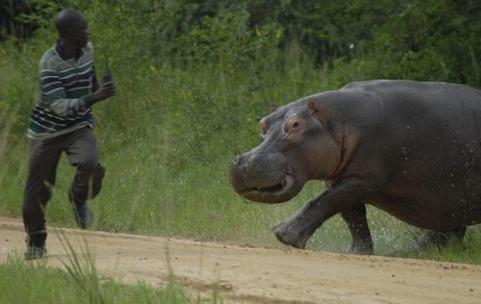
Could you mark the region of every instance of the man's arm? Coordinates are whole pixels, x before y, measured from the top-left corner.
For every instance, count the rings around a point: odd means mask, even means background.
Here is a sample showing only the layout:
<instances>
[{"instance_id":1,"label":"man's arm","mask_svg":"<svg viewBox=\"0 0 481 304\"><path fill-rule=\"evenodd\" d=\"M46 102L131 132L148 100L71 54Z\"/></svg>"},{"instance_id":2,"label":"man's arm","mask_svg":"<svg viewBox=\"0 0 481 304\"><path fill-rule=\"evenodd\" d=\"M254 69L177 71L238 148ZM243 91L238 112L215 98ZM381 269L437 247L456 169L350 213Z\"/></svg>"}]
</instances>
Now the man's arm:
<instances>
[{"instance_id":1,"label":"man's arm","mask_svg":"<svg viewBox=\"0 0 481 304\"><path fill-rule=\"evenodd\" d=\"M55 113L60 116L67 117L82 115L91 106L97 102L107 99L115 94L115 87L113 83L104 83L99 86L96 77L93 86L97 86L94 93L85 97L75 98L67 98L66 89L63 85L57 72L46 69L40 71L40 84L44 102L45 101L44 105Z\"/></svg>"},{"instance_id":2,"label":"man's arm","mask_svg":"<svg viewBox=\"0 0 481 304\"><path fill-rule=\"evenodd\" d=\"M106 99L115 95L116 89L115 84L111 81L107 82L103 82L93 94L85 97L84 100L85 104L89 107L98 102Z\"/></svg>"},{"instance_id":3,"label":"man's arm","mask_svg":"<svg viewBox=\"0 0 481 304\"><path fill-rule=\"evenodd\" d=\"M76 116L86 111L87 110L87 106L83 98L67 98L66 89L63 84L58 73L54 70L42 69L40 72L40 88L42 95L42 104L58 115L63 117Z\"/></svg>"}]
</instances>

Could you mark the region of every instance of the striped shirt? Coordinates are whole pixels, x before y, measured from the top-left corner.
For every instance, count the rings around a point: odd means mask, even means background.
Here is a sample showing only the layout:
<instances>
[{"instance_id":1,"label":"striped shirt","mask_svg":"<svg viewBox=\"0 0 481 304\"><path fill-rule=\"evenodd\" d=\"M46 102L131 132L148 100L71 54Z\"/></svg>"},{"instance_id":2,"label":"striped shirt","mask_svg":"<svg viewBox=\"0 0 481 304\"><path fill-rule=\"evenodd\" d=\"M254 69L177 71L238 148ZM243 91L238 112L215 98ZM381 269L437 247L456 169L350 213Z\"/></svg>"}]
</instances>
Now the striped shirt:
<instances>
[{"instance_id":1,"label":"striped shirt","mask_svg":"<svg viewBox=\"0 0 481 304\"><path fill-rule=\"evenodd\" d=\"M93 62L93 47L89 42L77 60L73 59L66 60L62 59L54 47L46 51L42 57L39 64L39 90L40 96L38 102L33 108L29 127L27 133L28 138L35 138L45 136L51 137L67 133L88 126L94 128L94 118L90 107L86 105L84 98L92 93L92 80L95 74Z\"/></svg>"}]
</instances>

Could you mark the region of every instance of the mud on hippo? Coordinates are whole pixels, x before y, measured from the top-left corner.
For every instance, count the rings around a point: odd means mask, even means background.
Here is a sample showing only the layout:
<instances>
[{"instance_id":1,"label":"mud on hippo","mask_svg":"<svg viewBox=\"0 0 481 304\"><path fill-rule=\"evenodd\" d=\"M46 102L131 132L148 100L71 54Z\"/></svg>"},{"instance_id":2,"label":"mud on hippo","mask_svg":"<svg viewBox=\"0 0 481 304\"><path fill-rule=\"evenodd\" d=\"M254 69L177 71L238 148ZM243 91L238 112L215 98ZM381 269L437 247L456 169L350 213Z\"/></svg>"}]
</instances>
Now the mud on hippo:
<instances>
[{"instance_id":1,"label":"mud on hippo","mask_svg":"<svg viewBox=\"0 0 481 304\"><path fill-rule=\"evenodd\" d=\"M304 248L309 237L331 216L340 213L352 235L351 253L372 254L373 245L366 217L366 204L373 205L410 224L427 230L422 244L437 243L445 244L449 238L463 239L467 226L481 223L481 91L467 86L447 83L391 80L377 80L351 83L338 90L325 92L305 97L281 107L260 120L262 142L258 146L234 159L230 174L232 186L236 192L249 200L266 203L279 203L287 201L296 196L308 180L324 180L328 186L326 191L308 202L294 215L274 228L275 236L283 243L299 248Z\"/></svg>"}]
</instances>

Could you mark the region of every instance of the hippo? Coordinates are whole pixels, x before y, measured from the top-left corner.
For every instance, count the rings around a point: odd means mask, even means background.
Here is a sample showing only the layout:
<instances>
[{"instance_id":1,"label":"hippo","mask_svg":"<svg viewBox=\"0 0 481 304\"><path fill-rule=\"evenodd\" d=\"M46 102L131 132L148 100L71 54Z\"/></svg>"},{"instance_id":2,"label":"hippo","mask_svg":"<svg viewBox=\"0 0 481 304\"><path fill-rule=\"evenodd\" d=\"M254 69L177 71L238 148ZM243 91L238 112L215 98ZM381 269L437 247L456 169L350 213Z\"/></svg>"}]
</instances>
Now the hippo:
<instances>
[{"instance_id":1,"label":"hippo","mask_svg":"<svg viewBox=\"0 0 481 304\"><path fill-rule=\"evenodd\" d=\"M340 213L352 236L349 252L359 254L373 254L373 244L366 216L366 204L376 207L411 225L425 229L420 244L446 244L447 240L462 240L467 227L481 222L481 91L464 85L441 82L422 82L403 80L372 80L349 83L338 90L327 91L304 97L280 107L260 120L262 142L257 147L236 157L230 169L230 182L236 192L249 200L264 203L279 203L288 201L297 195L308 180L320 180L326 183L326 190L317 197L309 201L293 215L272 229L279 242L301 249L305 248L307 240L328 218Z\"/></svg>"}]
</instances>

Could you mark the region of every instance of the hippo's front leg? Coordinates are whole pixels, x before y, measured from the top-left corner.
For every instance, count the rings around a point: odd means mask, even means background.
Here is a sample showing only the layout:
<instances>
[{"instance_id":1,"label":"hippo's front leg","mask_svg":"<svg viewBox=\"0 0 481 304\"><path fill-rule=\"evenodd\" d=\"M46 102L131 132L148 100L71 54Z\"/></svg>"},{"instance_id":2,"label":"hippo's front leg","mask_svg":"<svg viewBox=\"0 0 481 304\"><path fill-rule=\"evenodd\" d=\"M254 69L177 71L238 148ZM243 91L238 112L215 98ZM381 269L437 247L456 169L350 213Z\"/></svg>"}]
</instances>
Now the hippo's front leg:
<instances>
[{"instance_id":1,"label":"hippo's front leg","mask_svg":"<svg viewBox=\"0 0 481 304\"><path fill-rule=\"evenodd\" d=\"M371 183L356 178L352 178L334 184L330 189L326 191L319 197L310 201L294 215L284 222L278 225L274 228L274 232L279 241L285 244L298 248L304 248L309 238L322 224L325 221L332 216L344 210L352 209L360 206L361 200L369 194L372 193L374 188Z\"/></svg>"}]
</instances>

